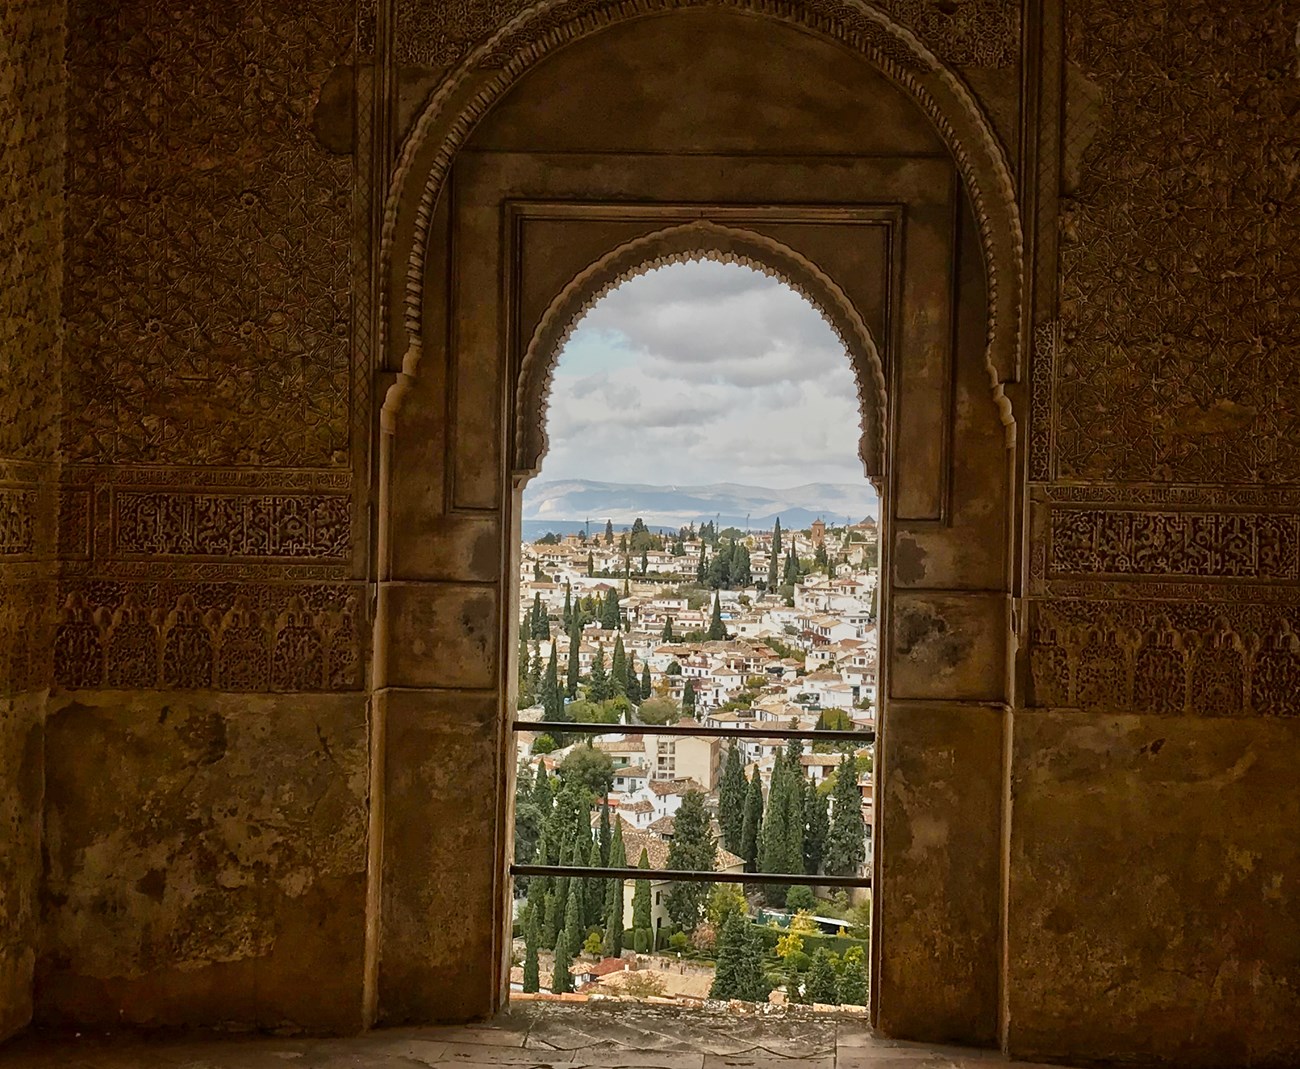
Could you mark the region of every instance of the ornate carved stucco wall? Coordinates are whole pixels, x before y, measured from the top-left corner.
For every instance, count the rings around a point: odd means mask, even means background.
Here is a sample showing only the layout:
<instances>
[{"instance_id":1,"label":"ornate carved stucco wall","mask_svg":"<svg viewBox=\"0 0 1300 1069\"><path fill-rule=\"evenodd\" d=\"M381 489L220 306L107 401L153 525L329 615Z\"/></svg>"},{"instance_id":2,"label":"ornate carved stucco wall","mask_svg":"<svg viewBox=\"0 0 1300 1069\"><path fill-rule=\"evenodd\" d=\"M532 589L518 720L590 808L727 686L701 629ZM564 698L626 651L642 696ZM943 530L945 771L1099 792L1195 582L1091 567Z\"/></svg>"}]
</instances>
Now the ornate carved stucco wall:
<instances>
[{"instance_id":1,"label":"ornate carved stucco wall","mask_svg":"<svg viewBox=\"0 0 1300 1069\"><path fill-rule=\"evenodd\" d=\"M367 346L368 158L354 108L354 0L181 5L72 1L67 20L68 122L61 550L52 656L56 693L47 717L47 860L37 1019L182 1024L250 1023L348 1029L361 1022L367 780L364 587L369 350Z\"/></svg>"},{"instance_id":2,"label":"ornate carved stucco wall","mask_svg":"<svg viewBox=\"0 0 1300 1069\"><path fill-rule=\"evenodd\" d=\"M42 780L41 723L48 679L47 634L42 627L52 595L51 573L54 554L54 483L58 428L64 98L63 74L64 14L62 2L16 0L0 8L0 491L0 1039L25 1024L31 1013L31 981L35 955Z\"/></svg>"},{"instance_id":3,"label":"ornate carved stucco wall","mask_svg":"<svg viewBox=\"0 0 1300 1069\"><path fill-rule=\"evenodd\" d=\"M1289 766L1300 752L1300 643L1300 570L1296 561L1300 492L1296 351L1300 336L1300 111L1295 2L1080 3L1066 4L1057 312L1036 328L1032 373L1029 709L1017 715L1012 769L1009 1042L1024 1054L1150 1057L1195 1062L1287 1064L1300 1052L1300 1032L1290 1011L1300 977L1300 862L1288 831L1300 810Z\"/></svg>"}]
</instances>

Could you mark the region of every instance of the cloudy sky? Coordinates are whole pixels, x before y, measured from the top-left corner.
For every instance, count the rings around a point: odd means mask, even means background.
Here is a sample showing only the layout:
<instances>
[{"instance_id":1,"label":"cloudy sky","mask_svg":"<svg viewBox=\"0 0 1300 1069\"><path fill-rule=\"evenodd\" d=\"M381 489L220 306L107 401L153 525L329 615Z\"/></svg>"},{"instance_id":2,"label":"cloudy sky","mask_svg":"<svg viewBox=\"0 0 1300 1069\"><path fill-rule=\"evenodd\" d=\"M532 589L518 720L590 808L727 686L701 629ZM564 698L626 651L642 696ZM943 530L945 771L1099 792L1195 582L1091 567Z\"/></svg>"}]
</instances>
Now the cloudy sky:
<instances>
[{"instance_id":1,"label":"cloudy sky","mask_svg":"<svg viewBox=\"0 0 1300 1069\"><path fill-rule=\"evenodd\" d=\"M597 303L575 329L558 362L548 413L549 450L540 473L540 480L576 479L687 485L732 482L779 488L814 482L858 482L864 478L856 455L859 432L856 391L847 357L834 333L812 306L781 283L740 265L701 262L666 266L626 282Z\"/></svg>"}]
</instances>

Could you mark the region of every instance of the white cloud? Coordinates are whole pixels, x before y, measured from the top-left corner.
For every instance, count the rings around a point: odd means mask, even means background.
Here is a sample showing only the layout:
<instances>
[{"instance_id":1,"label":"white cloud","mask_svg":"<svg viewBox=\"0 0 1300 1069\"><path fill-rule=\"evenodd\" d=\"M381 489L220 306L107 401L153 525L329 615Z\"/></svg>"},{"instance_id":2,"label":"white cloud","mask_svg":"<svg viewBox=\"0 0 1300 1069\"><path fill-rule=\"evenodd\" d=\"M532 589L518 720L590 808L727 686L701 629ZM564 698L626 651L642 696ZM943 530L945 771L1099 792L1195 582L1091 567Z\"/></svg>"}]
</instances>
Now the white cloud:
<instances>
[{"instance_id":1,"label":"white cloud","mask_svg":"<svg viewBox=\"0 0 1300 1069\"><path fill-rule=\"evenodd\" d=\"M853 482L863 479L857 448L860 434L856 390L847 355L831 328L808 302L780 282L738 265L707 262L668 266L630 280L598 302L576 328L560 358L553 384L548 415L549 451L540 474L547 480L578 478L618 482L704 484L726 481L778 487L817 481Z\"/></svg>"}]
</instances>

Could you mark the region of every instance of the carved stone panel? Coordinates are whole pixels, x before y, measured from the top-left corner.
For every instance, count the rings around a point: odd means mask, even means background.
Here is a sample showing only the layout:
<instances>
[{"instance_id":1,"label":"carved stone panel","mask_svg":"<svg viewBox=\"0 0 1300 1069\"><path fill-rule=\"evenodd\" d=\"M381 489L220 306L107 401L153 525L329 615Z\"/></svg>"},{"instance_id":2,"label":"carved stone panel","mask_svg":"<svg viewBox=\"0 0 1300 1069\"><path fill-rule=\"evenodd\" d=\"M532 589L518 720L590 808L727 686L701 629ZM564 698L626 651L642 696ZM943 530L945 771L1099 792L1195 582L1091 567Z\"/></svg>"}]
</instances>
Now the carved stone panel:
<instances>
[{"instance_id":1,"label":"carved stone panel","mask_svg":"<svg viewBox=\"0 0 1300 1069\"><path fill-rule=\"evenodd\" d=\"M1220 2L1135 5L1124 0L1091 0L1067 5L1067 50L1075 98L1088 97L1096 113L1089 143L1077 151L1077 188L1061 210L1060 350L1056 358L1055 433L1057 475L1080 479L1287 483L1300 482L1300 381L1294 373L1294 354L1300 343L1300 258L1300 184L1295 177L1300 151L1294 10L1280 3L1251 8Z\"/></svg>"}]
</instances>

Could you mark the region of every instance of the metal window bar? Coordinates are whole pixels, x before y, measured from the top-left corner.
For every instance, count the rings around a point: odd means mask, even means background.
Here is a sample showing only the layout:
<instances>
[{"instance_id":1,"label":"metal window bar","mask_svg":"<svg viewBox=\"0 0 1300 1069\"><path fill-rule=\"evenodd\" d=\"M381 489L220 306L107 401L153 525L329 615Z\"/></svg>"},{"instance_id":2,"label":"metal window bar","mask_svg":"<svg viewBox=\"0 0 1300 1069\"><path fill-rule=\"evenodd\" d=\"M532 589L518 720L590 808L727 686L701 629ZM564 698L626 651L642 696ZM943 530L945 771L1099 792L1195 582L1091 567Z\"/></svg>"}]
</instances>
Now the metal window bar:
<instances>
[{"instance_id":1,"label":"metal window bar","mask_svg":"<svg viewBox=\"0 0 1300 1069\"><path fill-rule=\"evenodd\" d=\"M638 868L594 868L586 866L511 864L508 869L511 876L551 876L607 879L726 883L760 883L772 885L797 885L847 888L872 887L871 876L857 877L756 872L730 873ZM513 731L563 732L569 734L630 734L759 739L790 739L849 742L864 744L875 743L875 730L857 731L807 729L726 728L688 727L678 725L638 725L514 720L511 725Z\"/></svg>"}]
</instances>

